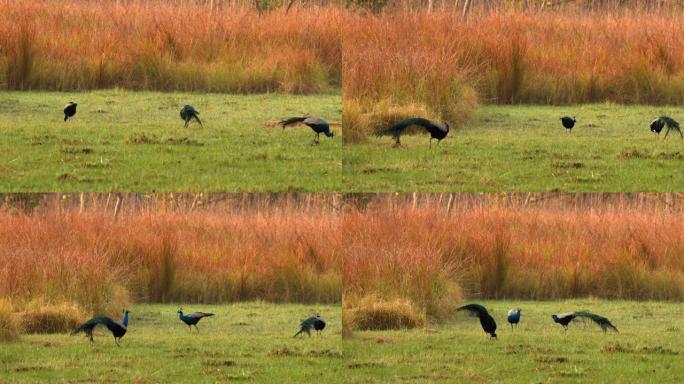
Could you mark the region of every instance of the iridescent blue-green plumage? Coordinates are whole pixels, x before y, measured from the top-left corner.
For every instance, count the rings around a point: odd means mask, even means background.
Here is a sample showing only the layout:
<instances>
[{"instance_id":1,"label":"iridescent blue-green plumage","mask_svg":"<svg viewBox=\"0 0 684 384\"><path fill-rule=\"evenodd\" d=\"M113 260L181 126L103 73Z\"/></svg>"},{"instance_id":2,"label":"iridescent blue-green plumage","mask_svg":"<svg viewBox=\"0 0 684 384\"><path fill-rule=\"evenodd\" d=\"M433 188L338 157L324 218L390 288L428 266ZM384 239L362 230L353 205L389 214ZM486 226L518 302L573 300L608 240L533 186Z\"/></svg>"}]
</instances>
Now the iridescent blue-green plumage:
<instances>
[{"instance_id":1,"label":"iridescent blue-green plumage","mask_svg":"<svg viewBox=\"0 0 684 384\"><path fill-rule=\"evenodd\" d=\"M186 324L190 329L193 325L198 331L197 324L201 319L215 315L213 313L195 312L194 313L184 314L182 308L177 311L178 312L180 320Z\"/></svg>"},{"instance_id":2,"label":"iridescent blue-green plumage","mask_svg":"<svg viewBox=\"0 0 684 384\"><path fill-rule=\"evenodd\" d=\"M512 309L508 312L507 319L507 320L511 326L512 330L514 325L517 327L518 322L519 323L521 316L521 310L519 309Z\"/></svg>"},{"instance_id":3,"label":"iridescent blue-green plumage","mask_svg":"<svg viewBox=\"0 0 684 384\"><path fill-rule=\"evenodd\" d=\"M118 323L108 317L101 316L92 318L73 331L72 334L77 334L81 332L85 333L91 342L93 342L93 332L96 326L101 325L105 326L112 334L118 347L121 339L126 333L128 324L129 315L129 311L125 309L123 319L121 323Z\"/></svg>"},{"instance_id":4,"label":"iridescent blue-green plumage","mask_svg":"<svg viewBox=\"0 0 684 384\"><path fill-rule=\"evenodd\" d=\"M477 304L473 303L462 306L456 309L458 311L466 311L473 315L477 316L479 319L483 330L493 338L497 338L496 331L497 326L495 321L484 306Z\"/></svg>"},{"instance_id":5,"label":"iridescent blue-green plumage","mask_svg":"<svg viewBox=\"0 0 684 384\"><path fill-rule=\"evenodd\" d=\"M314 144L318 144L320 140L320 134L323 133L327 137L331 138L334 137L334 132L330 128L329 123L323 119L319 117L305 115L300 117L293 117L286 119L280 121L279 123L283 129L288 126L293 125L299 124L303 124L311 128L315 133Z\"/></svg>"},{"instance_id":6,"label":"iridescent blue-green plumage","mask_svg":"<svg viewBox=\"0 0 684 384\"><path fill-rule=\"evenodd\" d=\"M203 126L201 121L199 118L199 111L195 110L193 106L189 105L186 105L181 109L180 114L181 119L183 119L185 123L184 127L187 128L191 120L194 119L199 123L202 128Z\"/></svg>"},{"instance_id":7,"label":"iridescent blue-green plumage","mask_svg":"<svg viewBox=\"0 0 684 384\"><path fill-rule=\"evenodd\" d=\"M585 311L579 311L577 312L571 312L560 314L553 314L552 319L557 323L562 325L565 330L567 330L569 323L578 318L585 318L589 319L601 327L601 329L605 332L609 329L619 333L618 329L605 317Z\"/></svg>"},{"instance_id":8,"label":"iridescent blue-green plumage","mask_svg":"<svg viewBox=\"0 0 684 384\"><path fill-rule=\"evenodd\" d=\"M394 137L395 141L395 146L401 146L400 137L406 129L412 126L418 126L423 128L430 133L430 147L433 139L437 139L438 143L448 135L450 128L447 122L442 125L434 123L432 121L422 118L411 118L402 120L394 124L389 128L378 133L377 136L389 135Z\"/></svg>"},{"instance_id":9,"label":"iridescent blue-green plumage","mask_svg":"<svg viewBox=\"0 0 684 384\"><path fill-rule=\"evenodd\" d=\"M320 334L326 326L325 320L318 314L316 316L310 317L304 320L300 324L300 330L293 336L295 337L302 333L307 333L310 337L312 329L316 331Z\"/></svg>"}]
</instances>

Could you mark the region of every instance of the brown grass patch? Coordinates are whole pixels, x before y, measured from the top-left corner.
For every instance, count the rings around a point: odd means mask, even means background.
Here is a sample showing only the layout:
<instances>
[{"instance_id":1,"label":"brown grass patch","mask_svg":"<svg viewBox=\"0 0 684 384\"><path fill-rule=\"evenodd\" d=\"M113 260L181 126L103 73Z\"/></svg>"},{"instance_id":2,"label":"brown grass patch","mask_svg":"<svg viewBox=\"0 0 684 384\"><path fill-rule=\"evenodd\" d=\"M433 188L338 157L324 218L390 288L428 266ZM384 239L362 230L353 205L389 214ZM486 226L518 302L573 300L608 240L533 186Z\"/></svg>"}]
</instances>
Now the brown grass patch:
<instances>
[{"instance_id":1,"label":"brown grass patch","mask_svg":"<svg viewBox=\"0 0 684 384\"><path fill-rule=\"evenodd\" d=\"M418 308L408 299L381 300L374 296L368 296L359 300L344 310L348 312L348 320L352 329L363 330L380 330L403 329L409 329L426 326L426 314Z\"/></svg>"}]
</instances>

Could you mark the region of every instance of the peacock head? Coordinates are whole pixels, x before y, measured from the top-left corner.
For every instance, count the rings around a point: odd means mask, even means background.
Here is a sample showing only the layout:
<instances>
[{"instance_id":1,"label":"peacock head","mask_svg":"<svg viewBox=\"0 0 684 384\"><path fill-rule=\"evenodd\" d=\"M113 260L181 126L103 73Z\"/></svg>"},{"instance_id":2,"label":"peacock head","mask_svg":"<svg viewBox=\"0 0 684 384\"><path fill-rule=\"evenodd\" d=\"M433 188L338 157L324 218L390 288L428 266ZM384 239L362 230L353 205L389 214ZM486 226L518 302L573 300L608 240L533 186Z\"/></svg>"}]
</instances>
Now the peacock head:
<instances>
[{"instance_id":1,"label":"peacock head","mask_svg":"<svg viewBox=\"0 0 684 384\"><path fill-rule=\"evenodd\" d=\"M330 130L325 131L324 133L326 136L331 138L335 136L335 135L334 131Z\"/></svg>"},{"instance_id":2,"label":"peacock head","mask_svg":"<svg viewBox=\"0 0 684 384\"><path fill-rule=\"evenodd\" d=\"M491 334L491 338L498 339L498 338L495 332L492 332Z\"/></svg>"},{"instance_id":3,"label":"peacock head","mask_svg":"<svg viewBox=\"0 0 684 384\"><path fill-rule=\"evenodd\" d=\"M554 314L551 316L554 321L554 322L558 322L558 318L556 314Z\"/></svg>"},{"instance_id":4,"label":"peacock head","mask_svg":"<svg viewBox=\"0 0 684 384\"><path fill-rule=\"evenodd\" d=\"M450 127L449 126L448 122L444 121L444 126L447 132L448 132Z\"/></svg>"},{"instance_id":5,"label":"peacock head","mask_svg":"<svg viewBox=\"0 0 684 384\"><path fill-rule=\"evenodd\" d=\"M177 313L182 315L183 313L183 312L182 308L179 308L177 312Z\"/></svg>"}]
</instances>

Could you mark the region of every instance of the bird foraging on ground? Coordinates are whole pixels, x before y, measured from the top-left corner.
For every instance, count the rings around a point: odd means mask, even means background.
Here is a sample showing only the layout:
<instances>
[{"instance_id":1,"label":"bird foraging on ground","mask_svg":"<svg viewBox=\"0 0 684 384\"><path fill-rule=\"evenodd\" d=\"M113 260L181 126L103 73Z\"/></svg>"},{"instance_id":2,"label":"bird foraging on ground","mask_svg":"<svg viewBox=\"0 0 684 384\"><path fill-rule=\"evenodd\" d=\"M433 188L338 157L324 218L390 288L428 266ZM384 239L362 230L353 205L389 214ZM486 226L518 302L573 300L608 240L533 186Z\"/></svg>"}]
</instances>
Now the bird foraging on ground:
<instances>
[{"instance_id":1,"label":"bird foraging on ground","mask_svg":"<svg viewBox=\"0 0 684 384\"><path fill-rule=\"evenodd\" d=\"M193 106L189 105L186 105L181 109L180 113L180 117L184 120L185 124L184 123L184 128L188 128L188 126L191 120L194 119L199 123L202 128L203 126L201 121L199 118L199 113Z\"/></svg>"},{"instance_id":2,"label":"bird foraging on ground","mask_svg":"<svg viewBox=\"0 0 684 384\"><path fill-rule=\"evenodd\" d=\"M650 127L650 131L654 133L658 136L664 127L667 127L666 132L664 138L665 139L671 129L675 130L680 133L680 135L684 141L684 135L681 130L678 122L675 120L667 116L661 116L651 122Z\"/></svg>"},{"instance_id":3,"label":"bird foraging on ground","mask_svg":"<svg viewBox=\"0 0 684 384\"><path fill-rule=\"evenodd\" d=\"M581 311L577 312L571 312L560 314L553 314L552 317L555 323L561 324L566 332L567 331L569 323L578 318L585 318L589 319L595 323L600 326L604 333L609 329L611 329L619 333L618 329L606 318L602 316L598 315L585 311Z\"/></svg>"},{"instance_id":4,"label":"bird foraging on ground","mask_svg":"<svg viewBox=\"0 0 684 384\"><path fill-rule=\"evenodd\" d=\"M93 330L98 325L103 325L107 327L114 337L115 342L117 346L120 346L119 342L126 333L128 324L129 314L129 310L124 310L124 316L122 322L118 323L108 317L95 317L89 320L72 332L73 335L83 332L85 333L91 342L93 342Z\"/></svg>"},{"instance_id":5,"label":"bird foraging on ground","mask_svg":"<svg viewBox=\"0 0 684 384\"><path fill-rule=\"evenodd\" d=\"M63 111L64 111L64 120L65 122L76 114L77 103L71 101L66 104L66 105Z\"/></svg>"},{"instance_id":6,"label":"bird foraging on ground","mask_svg":"<svg viewBox=\"0 0 684 384\"><path fill-rule=\"evenodd\" d=\"M398 147L401 146L400 137L403 132L408 128L412 126L418 126L424 128L431 135L429 145L431 149L431 143L433 139L438 139L438 144L448 135L450 128L447 122L442 125L436 124L429 120L422 118L410 118L398 122L394 124L389 128L378 133L377 136L382 136L389 135L394 137L395 141L394 147Z\"/></svg>"},{"instance_id":7,"label":"bird foraging on ground","mask_svg":"<svg viewBox=\"0 0 684 384\"><path fill-rule=\"evenodd\" d=\"M511 327L512 330L514 325L517 327L518 322L519 323L521 316L521 309L512 309L508 311L507 320L510 325Z\"/></svg>"},{"instance_id":8,"label":"bird foraging on ground","mask_svg":"<svg viewBox=\"0 0 684 384\"><path fill-rule=\"evenodd\" d=\"M194 313L184 314L182 308L179 308L178 312L180 320L185 323L189 328L191 332L193 324L198 332L199 332L197 327L197 323L203 318L213 316L215 315L213 313L195 312Z\"/></svg>"},{"instance_id":9,"label":"bird foraging on ground","mask_svg":"<svg viewBox=\"0 0 684 384\"><path fill-rule=\"evenodd\" d=\"M280 121L279 123L284 130L287 126L299 124L303 124L311 128L315 133L313 144L320 144L320 134L323 133L327 137L331 138L334 137L334 132L330 128L330 124L323 119L319 117L305 115L300 117L293 117L286 119Z\"/></svg>"},{"instance_id":10,"label":"bird foraging on ground","mask_svg":"<svg viewBox=\"0 0 684 384\"><path fill-rule=\"evenodd\" d=\"M321 314L316 314L315 316L307 318L300 323L300 330L292 337L296 337L300 334L306 332L310 338L312 328L320 335L324 329L326 325L325 320L319 315Z\"/></svg>"},{"instance_id":11,"label":"bird foraging on ground","mask_svg":"<svg viewBox=\"0 0 684 384\"><path fill-rule=\"evenodd\" d=\"M489 334L491 338L497 338L496 331L496 323L492 316L488 312L484 306L477 304L469 304L460 307L455 310L460 311L466 311L473 315L478 317L480 321L482 327L485 333Z\"/></svg>"},{"instance_id":12,"label":"bird foraging on ground","mask_svg":"<svg viewBox=\"0 0 684 384\"><path fill-rule=\"evenodd\" d=\"M563 126L566 130L567 133L571 133L572 129L575 126L576 122L576 118L574 117L564 116L560 118L560 119Z\"/></svg>"}]
</instances>

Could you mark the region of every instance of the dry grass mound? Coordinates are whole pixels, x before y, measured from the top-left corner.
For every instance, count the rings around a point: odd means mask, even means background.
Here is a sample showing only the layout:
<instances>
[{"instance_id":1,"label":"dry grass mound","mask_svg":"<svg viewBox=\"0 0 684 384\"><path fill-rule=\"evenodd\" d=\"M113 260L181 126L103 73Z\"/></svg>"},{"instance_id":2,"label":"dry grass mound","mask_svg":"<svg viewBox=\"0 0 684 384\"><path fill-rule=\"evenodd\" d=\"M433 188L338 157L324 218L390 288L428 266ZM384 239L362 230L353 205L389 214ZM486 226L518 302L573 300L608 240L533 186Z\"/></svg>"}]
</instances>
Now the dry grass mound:
<instances>
[{"instance_id":1,"label":"dry grass mound","mask_svg":"<svg viewBox=\"0 0 684 384\"><path fill-rule=\"evenodd\" d=\"M20 325L14 313L12 303L7 299L0 299L0 342L4 342L16 340L19 336L20 332Z\"/></svg>"},{"instance_id":2,"label":"dry grass mound","mask_svg":"<svg viewBox=\"0 0 684 384\"><path fill-rule=\"evenodd\" d=\"M86 320L86 316L80 306L74 303L66 302L58 304L46 304L39 301L30 302L20 316L22 329L24 333L32 334L37 333L64 333L72 331Z\"/></svg>"},{"instance_id":3,"label":"dry grass mound","mask_svg":"<svg viewBox=\"0 0 684 384\"><path fill-rule=\"evenodd\" d=\"M371 295L362 299L355 305L347 310L349 313L348 318L349 328L359 330L377 330L410 329L425 326L427 318L425 312L420 310L417 306L407 299L383 300Z\"/></svg>"}]
</instances>

